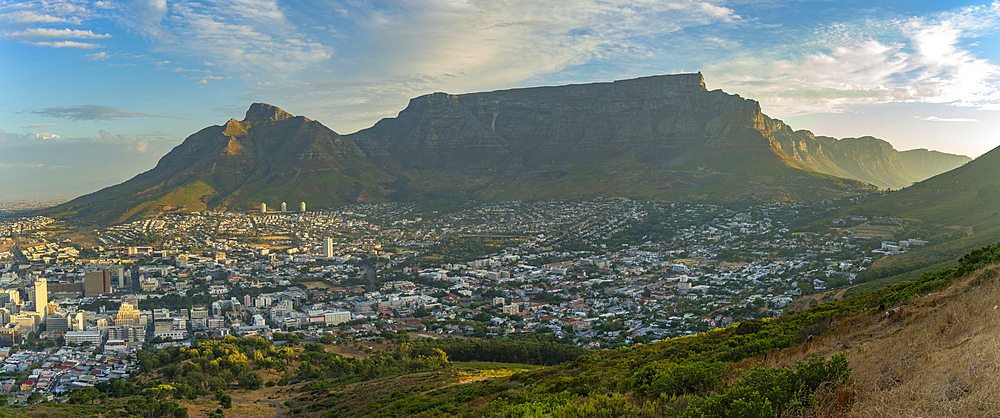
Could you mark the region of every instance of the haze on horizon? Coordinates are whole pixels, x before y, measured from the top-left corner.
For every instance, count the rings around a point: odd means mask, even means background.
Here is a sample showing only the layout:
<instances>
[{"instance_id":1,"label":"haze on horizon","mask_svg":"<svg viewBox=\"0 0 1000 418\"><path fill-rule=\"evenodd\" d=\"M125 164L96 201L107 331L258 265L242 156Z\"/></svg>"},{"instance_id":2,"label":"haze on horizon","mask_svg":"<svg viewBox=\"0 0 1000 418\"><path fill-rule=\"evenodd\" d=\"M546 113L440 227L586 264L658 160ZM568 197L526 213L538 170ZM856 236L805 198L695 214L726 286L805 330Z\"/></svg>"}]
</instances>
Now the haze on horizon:
<instances>
[{"instance_id":1,"label":"haze on horizon","mask_svg":"<svg viewBox=\"0 0 1000 418\"><path fill-rule=\"evenodd\" d=\"M651 75L702 71L708 86L760 101L764 112L797 128L832 137L877 136L899 149L926 148L976 157L1000 144L1000 2L930 1L611 1L582 0L569 7L553 1L298 1L240 0L231 2L140 0L130 2L56 0L0 3L0 140L0 200L31 196L76 196L121 182L153 167L159 158L193 132L242 116L251 102L266 102L319 121L341 134L354 132L401 111L411 97L434 92L460 93L532 86L610 81Z\"/></svg>"}]
</instances>

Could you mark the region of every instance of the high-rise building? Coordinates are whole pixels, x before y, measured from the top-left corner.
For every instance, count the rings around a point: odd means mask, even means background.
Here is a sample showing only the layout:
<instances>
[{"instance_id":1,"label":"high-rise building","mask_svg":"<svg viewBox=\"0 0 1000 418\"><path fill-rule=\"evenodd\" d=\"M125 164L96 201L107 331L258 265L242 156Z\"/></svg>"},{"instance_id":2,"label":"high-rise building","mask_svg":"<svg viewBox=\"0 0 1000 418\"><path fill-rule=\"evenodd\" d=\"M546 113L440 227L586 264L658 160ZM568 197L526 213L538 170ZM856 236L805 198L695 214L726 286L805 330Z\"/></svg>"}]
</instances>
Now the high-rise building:
<instances>
[{"instance_id":1,"label":"high-rise building","mask_svg":"<svg viewBox=\"0 0 1000 418\"><path fill-rule=\"evenodd\" d=\"M324 239L322 249L323 257L329 258L333 258L333 246L332 239L328 237Z\"/></svg>"},{"instance_id":2,"label":"high-rise building","mask_svg":"<svg viewBox=\"0 0 1000 418\"><path fill-rule=\"evenodd\" d=\"M47 279L39 277L34 280L34 299L36 312L44 313L48 304L47 295Z\"/></svg>"},{"instance_id":3,"label":"high-rise building","mask_svg":"<svg viewBox=\"0 0 1000 418\"><path fill-rule=\"evenodd\" d=\"M89 271L85 273L84 284L84 297L91 297L111 293L111 284L109 271L104 270L98 271Z\"/></svg>"},{"instance_id":4,"label":"high-rise building","mask_svg":"<svg viewBox=\"0 0 1000 418\"><path fill-rule=\"evenodd\" d=\"M301 202L300 205L300 212L306 212L306 206L305 202Z\"/></svg>"},{"instance_id":5,"label":"high-rise building","mask_svg":"<svg viewBox=\"0 0 1000 418\"><path fill-rule=\"evenodd\" d=\"M281 212L287 212L287 207L286 202L282 202L281 205Z\"/></svg>"},{"instance_id":6,"label":"high-rise building","mask_svg":"<svg viewBox=\"0 0 1000 418\"><path fill-rule=\"evenodd\" d=\"M75 331L86 331L86 311L79 311L74 315L73 327Z\"/></svg>"},{"instance_id":7,"label":"high-rise building","mask_svg":"<svg viewBox=\"0 0 1000 418\"><path fill-rule=\"evenodd\" d=\"M266 213L267 209L266 207L266 203L261 203L261 213Z\"/></svg>"},{"instance_id":8,"label":"high-rise building","mask_svg":"<svg viewBox=\"0 0 1000 418\"><path fill-rule=\"evenodd\" d=\"M120 265L114 265L110 267L112 275L112 279L113 284L120 288L127 288L130 284L130 282L126 276L124 266Z\"/></svg>"},{"instance_id":9,"label":"high-rise building","mask_svg":"<svg viewBox=\"0 0 1000 418\"><path fill-rule=\"evenodd\" d=\"M130 303L123 301L115 318L115 326L137 325L140 324L140 312L133 307Z\"/></svg>"}]
</instances>

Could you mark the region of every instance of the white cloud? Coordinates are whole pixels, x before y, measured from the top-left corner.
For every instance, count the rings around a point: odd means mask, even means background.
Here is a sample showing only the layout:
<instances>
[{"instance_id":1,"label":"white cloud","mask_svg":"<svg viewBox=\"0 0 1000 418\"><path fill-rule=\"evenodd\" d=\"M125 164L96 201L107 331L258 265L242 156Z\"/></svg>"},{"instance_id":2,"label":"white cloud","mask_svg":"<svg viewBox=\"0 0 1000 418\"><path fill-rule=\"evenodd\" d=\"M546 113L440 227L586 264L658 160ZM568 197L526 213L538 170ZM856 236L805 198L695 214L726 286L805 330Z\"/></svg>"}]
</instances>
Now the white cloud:
<instances>
[{"instance_id":1,"label":"white cloud","mask_svg":"<svg viewBox=\"0 0 1000 418\"><path fill-rule=\"evenodd\" d=\"M940 103L989 109L1000 103L1000 67L963 48L963 41L976 37L983 30L1000 25L1000 2L987 6L966 8L929 17L832 25L801 45L798 54L777 48L743 55L727 63L710 65L705 70L708 83L760 100L774 116L783 117L809 113L842 111L852 104L902 102Z\"/></svg>"},{"instance_id":2,"label":"white cloud","mask_svg":"<svg viewBox=\"0 0 1000 418\"><path fill-rule=\"evenodd\" d=\"M97 53L85 55L85 59L93 61L110 59L110 55L106 52L102 51Z\"/></svg>"},{"instance_id":3,"label":"white cloud","mask_svg":"<svg viewBox=\"0 0 1000 418\"><path fill-rule=\"evenodd\" d=\"M331 58L332 49L310 38L307 28L300 28L289 22L275 1L242 0L216 3L188 1L140 0L123 9L118 19L152 41L155 51L188 57L200 57L206 66L220 64L232 70L242 70L263 71L276 74L283 72L300 70Z\"/></svg>"},{"instance_id":4,"label":"white cloud","mask_svg":"<svg viewBox=\"0 0 1000 418\"><path fill-rule=\"evenodd\" d=\"M507 85L542 75L555 73L579 64L616 60L630 60L650 54L659 37L696 26L737 21L739 17L730 9L692 0L668 1L578 1L571 8L561 4L528 0L502 2L460 2L437 0L401 2L402 7L391 12L375 10L362 23L368 44L364 47L378 57L391 57L389 62L371 62L372 69L388 77L402 75L436 81L448 79L444 85L459 90L485 85Z\"/></svg>"},{"instance_id":5,"label":"white cloud","mask_svg":"<svg viewBox=\"0 0 1000 418\"><path fill-rule=\"evenodd\" d=\"M34 124L25 125L21 126L21 128L30 129L34 129L53 126L60 126L63 124L57 123L36 123Z\"/></svg>"},{"instance_id":6,"label":"white cloud","mask_svg":"<svg viewBox=\"0 0 1000 418\"><path fill-rule=\"evenodd\" d=\"M42 13L32 10L18 10L13 12L0 14L0 21L11 23L22 24L47 23L63 23L68 22L66 18L51 15Z\"/></svg>"},{"instance_id":7,"label":"white cloud","mask_svg":"<svg viewBox=\"0 0 1000 418\"><path fill-rule=\"evenodd\" d=\"M916 119L920 120L936 122L977 122L977 119L969 118L942 118L935 116L929 116L925 117L916 117Z\"/></svg>"},{"instance_id":8,"label":"white cloud","mask_svg":"<svg viewBox=\"0 0 1000 418\"><path fill-rule=\"evenodd\" d=\"M743 21L733 10L706 2L687 0L662 1L580 0L571 4L524 0L492 1L407 0L386 3L344 2L330 14L316 18L330 23L334 35L327 35L341 55L328 63L328 72L315 77L249 77L252 89L240 98L247 100L269 99L281 103L298 103L308 115L336 123L335 130L345 132L369 126L379 118L394 115L405 106L410 97L436 91L456 93L552 83L550 77L556 74L566 82L605 80L631 73L644 76L648 70L639 68L638 63L658 53L664 38L698 26L718 24L728 27ZM615 69L608 78L592 74L582 75L578 68L583 65ZM715 39L714 45L726 44Z\"/></svg>"},{"instance_id":9,"label":"white cloud","mask_svg":"<svg viewBox=\"0 0 1000 418\"><path fill-rule=\"evenodd\" d=\"M103 129L99 131L98 136L92 137L65 137L57 134L45 132L22 134L8 133L0 129L0 147L17 147L66 144L103 144L115 146L120 150L143 153L150 151L151 143L162 139L160 134L144 134L138 135L112 134ZM61 124L38 124L51 126Z\"/></svg>"},{"instance_id":10,"label":"white cloud","mask_svg":"<svg viewBox=\"0 0 1000 418\"><path fill-rule=\"evenodd\" d=\"M89 43L72 41L47 41L45 42L33 42L30 44L37 46L41 46L57 48L64 48L87 49L94 49L102 47L100 44Z\"/></svg>"},{"instance_id":11,"label":"white cloud","mask_svg":"<svg viewBox=\"0 0 1000 418\"><path fill-rule=\"evenodd\" d=\"M101 34L95 33L90 30L60 29L44 28L33 28L21 31L8 33L7 36L18 39L64 39L68 38L75 39L96 39L111 38L110 34Z\"/></svg>"}]
</instances>

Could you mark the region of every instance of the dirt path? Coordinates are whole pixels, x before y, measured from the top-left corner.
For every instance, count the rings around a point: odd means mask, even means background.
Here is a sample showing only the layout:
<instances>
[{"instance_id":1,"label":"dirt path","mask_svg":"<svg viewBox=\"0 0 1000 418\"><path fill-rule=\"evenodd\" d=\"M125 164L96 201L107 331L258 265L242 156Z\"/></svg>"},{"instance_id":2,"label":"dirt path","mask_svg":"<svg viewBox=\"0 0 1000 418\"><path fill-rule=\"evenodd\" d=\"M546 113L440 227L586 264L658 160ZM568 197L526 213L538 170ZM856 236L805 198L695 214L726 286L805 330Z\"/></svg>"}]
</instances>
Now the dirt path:
<instances>
[{"instance_id":1,"label":"dirt path","mask_svg":"<svg viewBox=\"0 0 1000 418\"><path fill-rule=\"evenodd\" d=\"M277 400L259 400L260 403L274 404L275 410L275 418L281 418L282 404L284 402L292 399L279 399ZM249 403L257 402L258 400L249 400L232 398L232 402Z\"/></svg>"}]
</instances>

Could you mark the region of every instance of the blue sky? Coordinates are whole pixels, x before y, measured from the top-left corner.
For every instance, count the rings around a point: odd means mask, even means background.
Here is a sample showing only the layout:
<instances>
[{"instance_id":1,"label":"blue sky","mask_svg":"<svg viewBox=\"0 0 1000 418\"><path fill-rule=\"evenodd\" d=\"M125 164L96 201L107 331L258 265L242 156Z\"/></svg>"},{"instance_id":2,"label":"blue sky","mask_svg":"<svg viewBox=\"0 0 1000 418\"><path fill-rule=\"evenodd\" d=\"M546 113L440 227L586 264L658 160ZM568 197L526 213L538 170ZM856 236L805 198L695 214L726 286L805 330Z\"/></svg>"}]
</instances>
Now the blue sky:
<instances>
[{"instance_id":1,"label":"blue sky","mask_svg":"<svg viewBox=\"0 0 1000 418\"><path fill-rule=\"evenodd\" d=\"M210 1L143 0L126 2L53 0L16 2L0 0L0 179L0 200L26 196L75 196L115 184L153 167L160 157L196 130L242 116L251 102L266 102L321 122L339 133L351 133L399 112L411 97L438 91L458 93L540 85L606 81L658 74L702 71L708 86L760 101L765 112L797 128L837 138L870 135L890 141L897 149L928 148L976 157L1000 143L1000 3L931 1L651 1L581 0L562 2L538 0L302 1L240 0Z\"/></svg>"}]
</instances>

